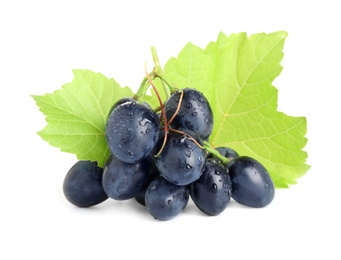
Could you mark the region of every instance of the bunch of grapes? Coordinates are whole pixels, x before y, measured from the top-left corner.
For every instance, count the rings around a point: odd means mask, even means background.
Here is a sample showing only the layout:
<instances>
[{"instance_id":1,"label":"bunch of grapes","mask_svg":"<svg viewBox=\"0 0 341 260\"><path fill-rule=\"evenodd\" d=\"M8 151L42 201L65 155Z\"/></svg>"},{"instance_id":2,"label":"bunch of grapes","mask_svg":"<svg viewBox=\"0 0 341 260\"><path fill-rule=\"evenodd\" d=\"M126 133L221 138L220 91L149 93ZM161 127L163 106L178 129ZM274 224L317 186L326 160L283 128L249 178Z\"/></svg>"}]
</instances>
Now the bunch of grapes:
<instances>
[{"instance_id":1,"label":"bunch of grapes","mask_svg":"<svg viewBox=\"0 0 341 260\"><path fill-rule=\"evenodd\" d=\"M64 181L64 193L67 199L73 204L80 207L89 207L100 203L109 198L116 200L123 200L134 199L146 208L153 217L160 220L169 220L179 214L186 206L190 198L201 211L211 216L218 215L226 209L232 197L237 202L244 205L257 208L267 206L274 199L274 185L269 174L262 164L256 160L247 156L239 156L237 152L227 147L212 148L209 144L209 140L213 127L213 114L209 103L203 94L195 89L186 88L174 92L164 104L160 103L160 109L156 112L147 104L131 98L120 99L112 108L107 119L106 130L106 138L111 155L103 168L98 167L96 162L84 161L77 162L69 171Z\"/></svg>"}]
</instances>

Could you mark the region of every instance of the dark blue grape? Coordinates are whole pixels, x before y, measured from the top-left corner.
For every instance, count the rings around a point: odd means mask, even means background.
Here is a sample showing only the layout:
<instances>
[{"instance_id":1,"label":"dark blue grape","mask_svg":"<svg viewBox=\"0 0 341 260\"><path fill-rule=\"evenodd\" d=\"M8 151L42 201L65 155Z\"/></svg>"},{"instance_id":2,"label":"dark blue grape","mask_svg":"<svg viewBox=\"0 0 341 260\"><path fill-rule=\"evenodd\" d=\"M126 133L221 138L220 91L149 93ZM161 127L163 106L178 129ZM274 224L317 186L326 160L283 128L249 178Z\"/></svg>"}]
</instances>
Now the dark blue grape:
<instances>
[{"instance_id":1,"label":"dark blue grape","mask_svg":"<svg viewBox=\"0 0 341 260\"><path fill-rule=\"evenodd\" d=\"M210 135L212 131L213 127L213 114L210 106L207 100L204 95L200 92L194 89L188 88L181 90L184 92L182 102L179 110L173 121L171 122L171 126L176 129L182 128L185 132L188 130L194 132L198 135L205 141ZM180 99L180 92L176 92L168 99L165 107L167 119L170 120L175 113Z\"/></svg>"},{"instance_id":2,"label":"dark blue grape","mask_svg":"<svg viewBox=\"0 0 341 260\"><path fill-rule=\"evenodd\" d=\"M83 161L78 161L68 172L64 180L63 185L63 191L66 198L69 202L76 206L81 207L88 207L96 205L106 200L108 197L104 191L102 185L102 179L103 169L97 166L97 162Z\"/></svg>"},{"instance_id":3,"label":"dark blue grape","mask_svg":"<svg viewBox=\"0 0 341 260\"><path fill-rule=\"evenodd\" d=\"M114 108L109 115L106 126L106 137L109 148L112 154L122 161L129 163L134 163L139 161L151 153L159 137L160 129L159 127L160 123L159 119L156 113L151 110L151 108L143 104L128 100Z\"/></svg>"},{"instance_id":4,"label":"dark blue grape","mask_svg":"<svg viewBox=\"0 0 341 260\"><path fill-rule=\"evenodd\" d=\"M107 195L111 198L117 200L126 200L134 197L143 189L149 184L148 180L149 180L153 170L153 160L149 157L146 158L136 163L126 163L121 161L114 156L110 156L105 166L104 165L102 185Z\"/></svg>"},{"instance_id":5,"label":"dark blue grape","mask_svg":"<svg viewBox=\"0 0 341 260\"><path fill-rule=\"evenodd\" d=\"M195 181L201 176L206 157L206 153L204 149L200 148L191 138L185 135L173 132L169 132L167 139L167 142L162 152L155 160L155 164L159 171L162 176L166 179L174 184L179 185L186 185L191 183ZM157 150L160 149L163 139L162 137L157 145ZM193 134L194 138L196 136Z\"/></svg>"},{"instance_id":6,"label":"dark blue grape","mask_svg":"<svg viewBox=\"0 0 341 260\"><path fill-rule=\"evenodd\" d=\"M231 179L232 185L232 198L239 203L248 206L258 208L263 207L271 203L274 197L275 192L274 185L270 176L268 172L262 164L256 160L252 158L245 156L240 156L230 161L227 165Z\"/></svg>"},{"instance_id":7,"label":"dark blue grape","mask_svg":"<svg viewBox=\"0 0 341 260\"><path fill-rule=\"evenodd\" d=\"M225 210L229 203L231 198L231 181L227 170L224 166L219 163L213 162L206 162L203 173L199 179L190 185L190 194L193 201L198 208L205 213L212 216L218 215Z\"/></svg>"},{"instance_id":8,"label":"dark blue grape","mask_svg":"<svg viewBox=\"0 0 341 260\"><path fill-rule=\"evenodd\" d=\"M189 198L189 193L188 186L180 186L173 184L169 182L165 179L160 176L153 180L149 185L145 195L145 202L147 211L155 218L161 220L168 220L173 218L181 212L186 206L188 202Z\"/></svg>"}]
</instances>

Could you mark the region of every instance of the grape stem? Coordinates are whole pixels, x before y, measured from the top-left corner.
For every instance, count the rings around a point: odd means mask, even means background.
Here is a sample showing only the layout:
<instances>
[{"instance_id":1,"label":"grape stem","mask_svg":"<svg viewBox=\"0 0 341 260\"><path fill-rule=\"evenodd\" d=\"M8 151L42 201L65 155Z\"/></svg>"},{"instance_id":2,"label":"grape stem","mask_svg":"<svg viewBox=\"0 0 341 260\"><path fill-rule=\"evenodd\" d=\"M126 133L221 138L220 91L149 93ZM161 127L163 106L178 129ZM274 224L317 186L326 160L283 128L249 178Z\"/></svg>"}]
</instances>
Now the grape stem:
<instances>
[{"instance_id":1,"label":"grape stem","mask_svg":"<svg viewBox=\"0 0 341 260\"><path fill-rule=\"evenodd\" d=\"M149 80L150 78L151 80L155 79L155 77L154 72L151 73L147 76L149 77L145 76L143 79L137 92L136 93L133 97L134 99L138 100L143 96L144 96L148 89L150 85Z\"/></svg>"},{"instance_id":2,"label":"grape stem","mask_svg":"<svg viewBox=\"0 0 341 260\"><path fill-rule=\"evenodd\" d=\"M155 66L154 71L156 75L156 77L160 78L162 82L164 87L164 91L165 91L168 98L170 95L170 93L174 93L178 88L172 83L168 80L160 64L159 60L155 47L151 47L151 51L153 60ZM166 85L168 86L165 86Z\"/></svg>"},{"instance_id":3,"label":"grape stem","mask_svg":"<svg viewBox=\"0 0 341 260\"><path fill-rule=\"evenodd\" d=\"M184 93L182 90L181 92L178 104L176 110L173 115L168 122L168 124L169 126L177 115L179 111L181 106Z\"/></svg>"},{"instance_id":4,"label":"grape stem","mask_svg":"<svg viewBox=\"0 0 341 260\"><path fill-rule=\"evenodd\" d=\"M169 131L172 131L186 136L192 140L199 148L204 149L205 149L205 146L202 145L189 134L180 130L172 129L174 128L169 128Z\"/></svg>"},{"instance_id":5,"label":"grape stem","mask_svg":"<svg viewBox=\"0 0 341 260\"><path fill-rule=\"evenodd\" d=\"M154 64L154 68L153 71L143 78L143 79L138 90L134 96L132 97L137 100L138 100L145 95L149 87L151 82L157 78L159 78L161 81L162 86L165 93L166 99L168 99L172 93L173 93L179 89L172 83L168 80L160 64L158 56L155 47L151 47L151 51Z\"/></svg>"},{"instance_id":6,"label":"grape stem","mask_svg":"<svg viewBox=\"0 0 341 260\"><path fill-rule=\"evenodd\" d=\"M222 163L223 165L227 165L230 161L230 159L225 157L219 153L216 149L213 148L209 142L205 141L204 140L205 150L210 153L214 156L218 158Z\"/></svg>"},{"instance_id":7,"label":"grape stem","mask_svg":"<svg viewBox=\"0 0 341 260\"><path fill-rule=\"evenodd\" d=\"M164 107L160 96L157 89L156 88L153 83L148 73L147 72L146 67L145 65L145 70L147 79L150 84L152 87L154 91L157 96L161 109L162 117L164 121L164 129L165 133L163 143L159 151L154 157L158 157L161 153L165 146L167 140L168 126L167 120Z\"/></svg>"}]
</instances>

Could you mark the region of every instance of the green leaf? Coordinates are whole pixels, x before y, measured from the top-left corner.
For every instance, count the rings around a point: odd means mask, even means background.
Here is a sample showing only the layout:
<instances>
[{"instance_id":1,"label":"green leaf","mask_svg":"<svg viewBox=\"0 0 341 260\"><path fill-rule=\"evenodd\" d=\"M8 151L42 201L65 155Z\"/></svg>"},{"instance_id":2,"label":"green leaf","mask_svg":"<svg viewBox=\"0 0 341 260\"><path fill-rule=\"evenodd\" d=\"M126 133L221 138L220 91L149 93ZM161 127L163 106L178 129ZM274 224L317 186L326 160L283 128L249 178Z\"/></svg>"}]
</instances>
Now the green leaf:
<instances>
[{"instance_id":1,"label":"green leaf","mask_svg":"<svg viewBox=\"0 0 341 260\"><path fill-rule=\"evenodd\" d=\"M209 101L214 113L214 129L209 141L214 147L227 146L232 148L242 155L247 155L255 158L265 165L271 175L276 187L288 187L288 185L296 183L296 179L306 173L309 167L306 163L307 154L303 149L308 141L305 137L307 126L306 117L291 117L277 110L277 101L278 95L277 90L272 84L273 80L279 75L282 69L280 63L283 57L282 50L287 33L282 31L269 34L260 33L247 37L246 33L233 34L228 37L221 32L216 42L211 42L204 50L190 43L186 45L177 58L171 58L164 67L167 78L178 86L195 88L203 92Z\"/></svg>"},{"instance_id":2,"label":"green leaf","mask_svg":"<svg viewBox=\"0 0 341 260\"><path fill-rule=\"evenodd\" d=\"M86 70L73 70L74 78L71 83L64 84L61 89L56 91L52 94L47 94L40 96L32 96L42 112L46 117L48 125L38 133L42 138L50 144L61 149L63 151L76 154L78 159L85 160L97 161L99 166L103 166L110 154L107 145L105 135L105 125L108 114L113 104L119 99L123 97L128 97L133 95L132 91L127 87L121 88L117 82L113 79L109 79L101 74Z\"/></svg>"}]
</instances>

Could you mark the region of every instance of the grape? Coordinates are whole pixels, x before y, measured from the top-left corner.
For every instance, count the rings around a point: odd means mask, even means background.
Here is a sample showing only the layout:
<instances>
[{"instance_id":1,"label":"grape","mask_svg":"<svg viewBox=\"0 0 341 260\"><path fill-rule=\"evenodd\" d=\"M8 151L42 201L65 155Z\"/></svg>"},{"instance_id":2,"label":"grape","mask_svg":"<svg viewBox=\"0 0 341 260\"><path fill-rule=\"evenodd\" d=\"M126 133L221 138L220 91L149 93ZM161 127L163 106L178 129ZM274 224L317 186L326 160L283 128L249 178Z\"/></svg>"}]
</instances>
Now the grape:
<instances>
[{"instance_id":1,"label":"grape","mask_svg":"<svg viewBox=\"0 0 341 260\"><path fill-rule=\"evenodd\" d=\"M104 190L109 197L116 200L126 200L135 197L143 188L144 190L149 183L148 180L149 180L153 170L153 160L149 157L146 158L136 163L126 163L121 161L114 156L111 155L104 167L103 174L103 178L102 183Z\"/></svg>"},{"instance_id":2,"label":"grape","mask_svg":"<svg viewBox=\"0 0 341 260\"><path fill-rule=\"evenodd\" d=\"M168 135L167 142L164 148L159 156L155 160L155 164L159 171L161 175L166 179L174 184L179 185L186 185L191 183L195 181L201 176L206 157L206 153L204 149L200 148L191 138L185 135L174 132L170 132ZM159 149L163 141L162 137L156 147ZM192 134L194 138L196 134Z\"/></svg>"},{"instance_id":3,"label":"grape","mask_svg":"<svg viewBox=\"0 0 341 260\"><path fill-rule=\"evenodd\" d=\"M123 162L134 163L139 161L150 154L158 139L160 131L160 122L156 113L151 110L147 105L138 103L132 100L128 100L120 104L112 110L108 117L106 128L106 136L108 145L111 152L114 155Z\"/></svg>"},{"instance_id":4,"label":"grape","mask_svg":"<svg viewBox=\"0 0 341 260\"><path fill-rule=\"evenodd\" d=\"M222 164L214 162L206 162L203 173L199 179L190 185L190 195L193 201L198 208L205 213L212 216L218 215L225 210L229 203L231 198L231 181L226 168Z\"/></svg>"},{"instance_id":5,"label":"grape","mask_svg":"<svg viewBox=\"0 0 341 260\"><path fill-rule=\"evenodd\" d=\"M97 162L83 161L78 161L68 172L64 180L63 185L63 191L66 198L69 202L76 206L81 207L88 207L96 205L104 201L108 198L102 187L102 179L103 169L97 166Z\"/></svg>"},{"instance_id":6,"label":"grape","mask_svg":"<svg viewBox=\"0 0 341 260\"><path fill-rule=\"evenodd\" d=\"M232 198L239 203L248 206L258 208L263 207L271 203L274 197L275 192L274 185L268 172L262 164L256 160L252 158L245 156L241 156L234 159L227 164L232 183Z\"/></svg>"},{"instance_id":7,"label":"grape","mask_svg":"<svg viewBox=\"0 0 341 260\"><path fill-rule=\"evenodd\" d=\"M213 114L210 106L207 100L202 93L194 89L188 88L181 90L184 92L182 102L179 110L173 121L171 122L171 126L176 129L182 128L185 131L189 130L196 133L198 135L204 140L208 138L212 131L213 127ZM170 120L175 113L180 99L181 92L176 92L169 98L167 102L165 107L167 119Z\"/></svg>"},{"instance_id":8,"label":"grape","mask_svg":"<svg viewBox=\"0 0 341 260\"><path fill-rule=\"evenodd\" d=\"M188 186L180 186L173 184L169 182L165 179L160 176L153 180L150 184L146 192L145 197L146 208L149 213L155 218L161 220L168 220L173 218L181 212L186 206L188 202L189 198L189 193Z\"/></svg>"}]
</instances>

